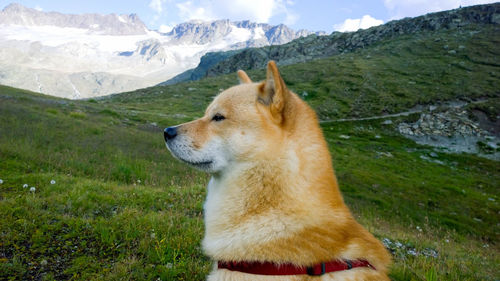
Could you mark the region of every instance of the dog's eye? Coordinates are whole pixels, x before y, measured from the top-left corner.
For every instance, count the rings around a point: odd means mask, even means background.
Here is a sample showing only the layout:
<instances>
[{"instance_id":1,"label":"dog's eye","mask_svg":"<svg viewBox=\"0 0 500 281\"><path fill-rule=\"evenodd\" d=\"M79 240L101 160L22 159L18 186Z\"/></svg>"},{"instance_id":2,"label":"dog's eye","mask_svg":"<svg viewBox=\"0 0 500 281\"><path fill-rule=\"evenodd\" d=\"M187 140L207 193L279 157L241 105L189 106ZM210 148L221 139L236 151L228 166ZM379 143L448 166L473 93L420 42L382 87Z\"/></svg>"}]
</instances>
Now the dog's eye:
<instances>
[{"instance_id":1,"label":"dog's eye","mask_svg":"<svg viewBox=\"0 0 500 281\"><path fill-rule=\"evenodd\" d=\"M221 121L225 119L225 117L219 113L218 113L214 115L212 119L212 121L216 121L217 122Z\"/></svg>"}]
</instances>

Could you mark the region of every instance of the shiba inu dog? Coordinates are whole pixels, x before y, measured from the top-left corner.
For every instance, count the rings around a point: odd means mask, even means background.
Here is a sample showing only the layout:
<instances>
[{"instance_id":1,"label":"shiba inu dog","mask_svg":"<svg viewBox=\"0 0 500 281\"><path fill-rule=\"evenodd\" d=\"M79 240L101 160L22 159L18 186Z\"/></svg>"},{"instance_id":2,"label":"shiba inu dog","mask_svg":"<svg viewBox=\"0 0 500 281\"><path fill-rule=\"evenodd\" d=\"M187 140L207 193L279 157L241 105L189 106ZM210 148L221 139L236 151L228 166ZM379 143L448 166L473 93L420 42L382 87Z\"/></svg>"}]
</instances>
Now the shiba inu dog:
<instances>
[{"instance_id":1,"label":"shiba inu dog","mask_svg":"<svg viewBox=\"0 0 500 281\"><path fill-rule=\"evenodd\" d=\"M386 274L391 258L382 244L355 220L344 203L334 173L328 148L319 125L315 112L295 94L288 90L275 63L270 61L267 68L267 79L254 84L244 71L237 72L241 83L220 93L207 108L204 116L194 121L165 129L164 134L167 146L174 157L196 168L212 174L204 206L205 234L202 244L205 253L215 261L212 273L208 276L209 280L389 280Z\"/></svg>"}]
</instances>

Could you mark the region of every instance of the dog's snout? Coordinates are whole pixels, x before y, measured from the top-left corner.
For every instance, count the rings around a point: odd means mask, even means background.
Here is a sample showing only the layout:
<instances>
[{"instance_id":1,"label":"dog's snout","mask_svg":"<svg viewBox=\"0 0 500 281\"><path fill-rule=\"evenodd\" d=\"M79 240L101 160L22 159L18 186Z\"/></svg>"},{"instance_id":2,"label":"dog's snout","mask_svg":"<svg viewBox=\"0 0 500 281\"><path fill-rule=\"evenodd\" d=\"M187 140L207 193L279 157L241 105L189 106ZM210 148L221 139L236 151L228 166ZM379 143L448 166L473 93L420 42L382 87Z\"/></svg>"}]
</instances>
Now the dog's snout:
<instances>
[{"instance_id":1,"label":"dog's snout","mask_svg":"<svg viewBox=\"0 0 500 281\"><path fill-rule=\"evenodd\" d=\"M164 130L164 135L165 141L167 141L176 137L177 135L177 128L175 127L169 127Z\"/></svg>"}]
</instances>

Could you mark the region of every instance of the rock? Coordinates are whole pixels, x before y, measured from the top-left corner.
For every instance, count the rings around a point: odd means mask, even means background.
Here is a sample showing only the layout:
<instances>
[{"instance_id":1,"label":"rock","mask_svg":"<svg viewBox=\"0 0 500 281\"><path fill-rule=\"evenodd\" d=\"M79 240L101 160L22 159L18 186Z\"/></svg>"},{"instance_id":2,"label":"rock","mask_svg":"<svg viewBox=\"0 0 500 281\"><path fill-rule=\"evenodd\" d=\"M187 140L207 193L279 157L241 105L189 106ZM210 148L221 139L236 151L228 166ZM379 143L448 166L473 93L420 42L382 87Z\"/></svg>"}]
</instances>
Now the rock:
<instances>
[{"instance_id":1,"label":"rock","mask_svg":"<svg viewBox=\"0 0 500 281\"><path fill-rule=\"evenodd\" d=\"M493 142L487 142L487 144L486 142L487 146L491 148L496 150L497 149L500 147L495 143Z\"/></svg>"},{"instance_id":2,"label":"rock","mask_svg":"<svg viewBox=\"0 0 500 281\"><path fill-rule=\"evenodd\" d=\"M468 118L467 112L454 108L449 109L443 112L436 112L436 107L429 107L430 113L422 113L419 119L414 124L400 123L398 127L399 132L404 135L413 135L422 136L426 135L433 136L453 136L460 135L464 136L483 135L489 135L484 131L477 124Z\"/></svg>"},{"instance_id":3,"label":"rock","mask_svg":"<svg viewBox=\"0 0 500 281\"><path fill-rule=\"evenodd\" d=\"M378 155L387 157L392 158L394 157L391 152L376 152L377 154Z\"/></svg>"},{"instance_id":4,"label":"rock","mask_svg":"<svg viewBox=\"0 0 500 281\"><path fill-rule=\"evenodd\" d=\"M393 124L393 121L389 119L386 120L381 123L384 125L388 125Z\"/></svg>"}]
</instances>

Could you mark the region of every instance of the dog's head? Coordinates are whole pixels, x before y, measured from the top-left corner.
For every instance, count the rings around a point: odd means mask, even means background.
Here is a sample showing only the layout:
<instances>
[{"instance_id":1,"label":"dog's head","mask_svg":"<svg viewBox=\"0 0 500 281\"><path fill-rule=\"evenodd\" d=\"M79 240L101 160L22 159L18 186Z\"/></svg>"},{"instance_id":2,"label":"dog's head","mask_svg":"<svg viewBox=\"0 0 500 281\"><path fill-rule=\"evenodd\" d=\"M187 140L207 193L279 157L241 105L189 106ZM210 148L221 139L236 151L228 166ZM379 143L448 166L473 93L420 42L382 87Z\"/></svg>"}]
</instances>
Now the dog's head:
<instances>
[{"instance_id":1,"label":"dog's head","mask_svg":"<svg viewBox=\"0 0 500 281\"><path fill-rule=\"evenodd\" d=\"M268 63L266 80L258 83L253 83L244 71L237 71L241 83L230 88L219 94L207 108L204 116L194 121L164 129L164 137L168 148L174 157L194 167L207 172L214 173L221 172L235 164L256 159L261 159L271 152L279 149L280 141L294 120L293 109L298 98L287 89L279 73L274 61Z\"/></svg>"}]
</instances>

